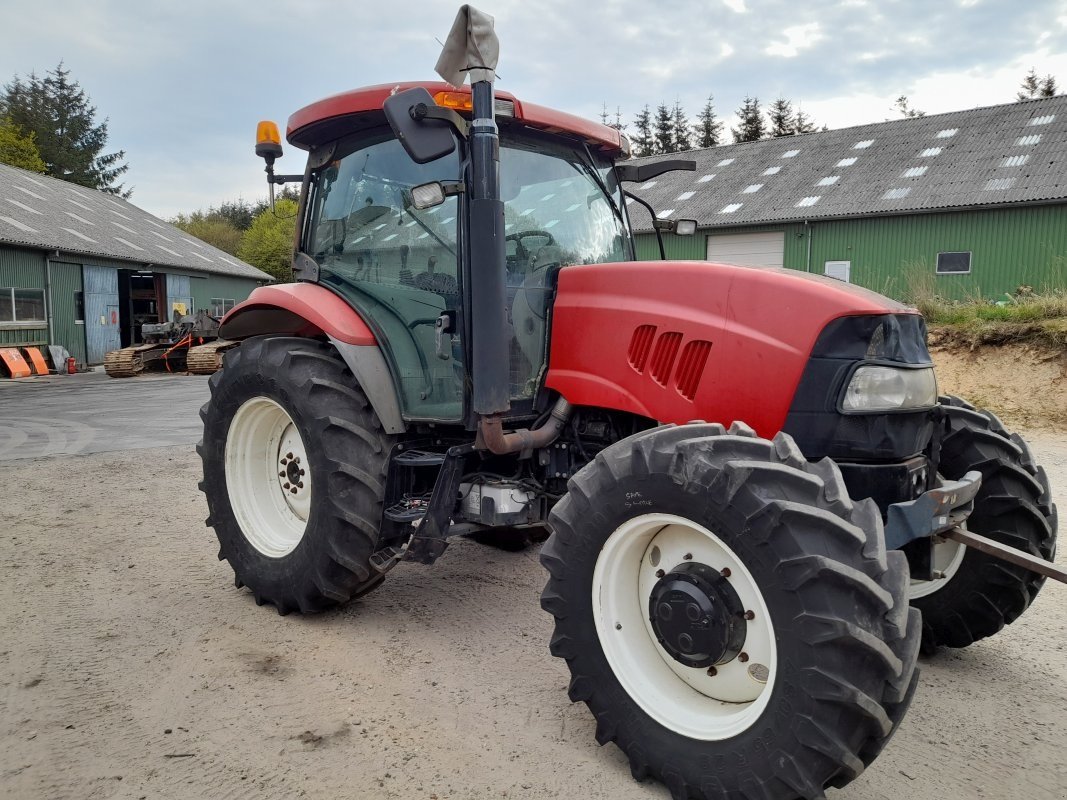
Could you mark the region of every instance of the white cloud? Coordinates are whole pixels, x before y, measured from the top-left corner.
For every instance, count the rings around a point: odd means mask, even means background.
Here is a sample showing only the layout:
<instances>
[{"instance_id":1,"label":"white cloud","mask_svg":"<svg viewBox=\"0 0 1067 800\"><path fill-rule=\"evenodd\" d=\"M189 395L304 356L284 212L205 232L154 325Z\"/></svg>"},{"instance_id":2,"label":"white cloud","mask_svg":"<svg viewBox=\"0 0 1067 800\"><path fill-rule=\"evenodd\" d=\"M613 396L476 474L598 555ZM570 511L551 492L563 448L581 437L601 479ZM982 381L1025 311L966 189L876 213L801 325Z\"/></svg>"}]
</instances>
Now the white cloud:
<instances>
[{"instance_id":1,"label":"white cloud","mask_svg":"<svg viewBox=\"0 0 1067 800\"><path fill-rule=\"evenodd\" d=\"M769 55L791 58L796 56L803 50L809 49L819 42L823 37L819 23L815 22L789 27L782 30L786 41L773 42L765 48L764 52Z\"/></svg>"},{"instance_id":2,"label":"white cloud","mask_svg":"<svg viewBox=\"0 0 1067 800\"><path fill-rule=\"evenodd\" d=\"M724 5L731 10L737 13L745 13L747 9L745 4L745 0L723 0Z\"/></svg>"}]
</instances>

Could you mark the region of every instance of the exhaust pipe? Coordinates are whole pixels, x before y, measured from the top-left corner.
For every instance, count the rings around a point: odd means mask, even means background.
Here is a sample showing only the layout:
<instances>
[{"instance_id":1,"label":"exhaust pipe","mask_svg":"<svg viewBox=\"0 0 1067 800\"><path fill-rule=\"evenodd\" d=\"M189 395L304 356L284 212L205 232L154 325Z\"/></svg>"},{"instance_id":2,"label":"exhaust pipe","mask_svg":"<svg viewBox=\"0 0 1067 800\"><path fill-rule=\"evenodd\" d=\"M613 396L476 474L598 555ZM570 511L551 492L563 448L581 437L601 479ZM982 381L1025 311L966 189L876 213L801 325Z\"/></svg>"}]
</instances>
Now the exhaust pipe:
<instances>
[{"instance_id":1,"label":"exhaust pipe","mask_svg":"<svg viewBox=\"0 0 1067 800\"><path fill-rule=\"evenodd\" d=\"M482 416L479 422L478 434L475 445L478 449L487 450L497 455L529 452L549 445L558 438L570 417L572 405L562 397L556 402L545 424L533 430L522 429L505 433L502 426L502 417L498 415Z\"/></svg>"}]
</instances>

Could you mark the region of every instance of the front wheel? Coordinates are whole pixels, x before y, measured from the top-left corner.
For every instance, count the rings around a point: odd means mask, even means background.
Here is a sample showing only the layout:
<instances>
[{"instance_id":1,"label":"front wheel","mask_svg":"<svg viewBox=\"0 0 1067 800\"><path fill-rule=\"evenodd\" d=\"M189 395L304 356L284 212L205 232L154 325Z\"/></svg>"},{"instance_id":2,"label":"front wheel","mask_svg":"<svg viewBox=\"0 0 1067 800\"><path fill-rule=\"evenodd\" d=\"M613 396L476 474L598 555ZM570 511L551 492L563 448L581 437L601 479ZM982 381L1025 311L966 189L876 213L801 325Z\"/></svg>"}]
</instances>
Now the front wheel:
<instances>
[{"instance_id":1,"label":"front wheel","mask_svg":"<svg viewBox=\"0 0 1067 800\"><path fill-rule=\"evenodd\" d=\"M200 485L209 506L208 524L213 526L220 543L219 558L229 560L238 587L247 586L259 604L272 603L280 613L319 611L368 592L382 581L368 562L377 545L388 457L392 443L344 362L329 345L311 340L280 337L251 338L226 354L224 368L210 377L210 400L201 410L205 433L197 449L203 460L204 480Z\"/></svg>"},{"instance_id":2,"label":"front wheel","mask_svg":"<svg viewBox=\"0 0 1067 800\"><path fill-rule=\"evenodd\" d=\"M1028 444L1017 434L1009 433L992 413L978 410L958 397L947 396L940 399L947 418L948 430L942 444L940 472L950 479L958 479L971 469L982 472L982 483L966 525L968 530L1049 561L1053 559L1056 545L1057 515L1045 470L1036 464ZM943 576L931 581L914 581L911 590L912 604L923 612L923 648L930 652L939 646L964 647L994 634L1017 619L1035 599L1045 580L1043 576L948 539L934 543L933 568Z\"/></svg>"},{"instance_id":3,"label":"front wheel","mask_svg":"<svg viewBox=\"0 0 1067 800\"><path fill-rule=\"evenodd\" d=\"M541 605L557 619L551 650L569 663L571 701L585 701L597 721L597 741L613 741L627 754L635 778L659 777L677 798L757 797L772 799L821 797L825 786L842 786L860 774L884 746L909 705L917 677L919 614L906 605L907 567L903 554L885 552L880 516L872 502L851 503L834 463L809 464L787 435L761 441L746 426L691 425L655 429L622 441L603 451L574 478L549 519L553 534L542 550L542 562L550 574Z\"/></svg>"}]
</instances>

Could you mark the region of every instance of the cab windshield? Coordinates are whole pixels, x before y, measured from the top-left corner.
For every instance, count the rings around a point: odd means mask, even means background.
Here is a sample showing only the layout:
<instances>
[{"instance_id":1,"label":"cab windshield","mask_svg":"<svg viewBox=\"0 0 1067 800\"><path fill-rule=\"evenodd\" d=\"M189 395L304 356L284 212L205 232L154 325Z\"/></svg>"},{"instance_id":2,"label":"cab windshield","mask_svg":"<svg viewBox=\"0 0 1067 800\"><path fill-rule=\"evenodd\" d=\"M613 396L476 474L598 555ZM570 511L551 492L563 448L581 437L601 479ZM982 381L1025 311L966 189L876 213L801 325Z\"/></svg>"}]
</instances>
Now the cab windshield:
<instances>
[{"instance_id":1,"label":"cab windshield","mask_svg":"<svg viewBox=\"0 0 1067 800\"><path fill-rule=\"evenodd\" d=\"M420 211L411 204L411 187L434 181L455 181L462 176L458 152L425 165L414 164L389 130L382 129L338 151L341 157L314 172L302 247L320 265L320 280L350 301L374 329L397 380L404 416L413 420L459 421L463 411L463 388L468 380L459 325L451 335L440 336L434 328L438 317L449 311L455 320L463 305L461 258L462 202L450 194L442 205ZM609 161L581 148L565 147L541 136L510 137L502 130L500 175L505 211L507 298L511 327L511 393L514 400L532 399L544 371L547 339L546 318L553 277L560 266L627 260L632 257L622 213L622 196Z\"/></svg>"}]
</instances>

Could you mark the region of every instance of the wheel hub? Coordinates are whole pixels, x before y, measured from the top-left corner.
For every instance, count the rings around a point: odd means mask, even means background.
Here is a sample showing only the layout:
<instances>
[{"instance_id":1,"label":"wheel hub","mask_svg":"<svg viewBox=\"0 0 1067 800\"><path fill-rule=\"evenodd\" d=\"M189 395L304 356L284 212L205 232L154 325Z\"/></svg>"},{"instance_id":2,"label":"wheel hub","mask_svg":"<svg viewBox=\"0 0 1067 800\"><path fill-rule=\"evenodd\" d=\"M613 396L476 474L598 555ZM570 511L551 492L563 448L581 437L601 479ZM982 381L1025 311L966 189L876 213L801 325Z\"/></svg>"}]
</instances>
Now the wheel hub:
<instances>
[{"instance_id":1,"label":"wheel hub","mask_svg":"<svg viewBox=\"0 0 1067 800\"><path fill-rule=\"evenodd\" d=\"M724 664L736 658L742 650L748 632L744 606L730 583L718 570L698 562L687 562L676 567L655 584L649 598L649 620L659 643L672 658L685 666L701 668Z\"/></svg>"}]
</instances>

